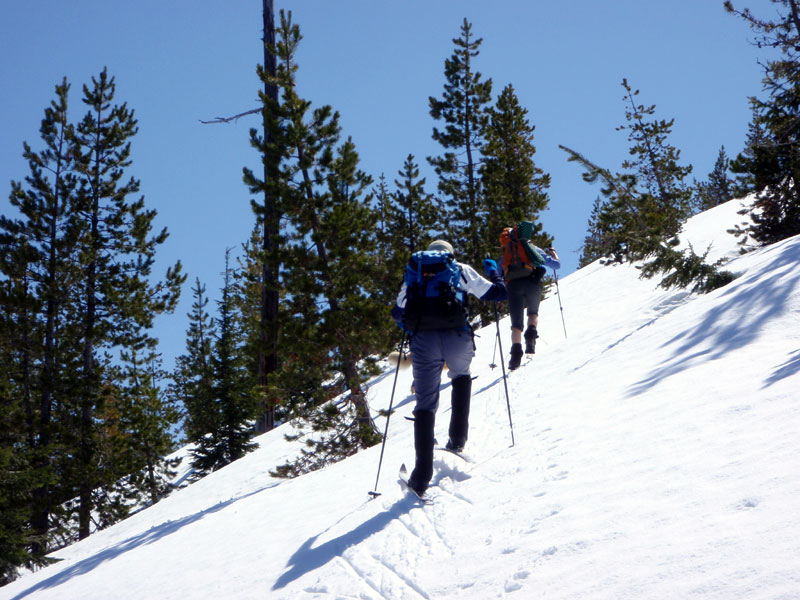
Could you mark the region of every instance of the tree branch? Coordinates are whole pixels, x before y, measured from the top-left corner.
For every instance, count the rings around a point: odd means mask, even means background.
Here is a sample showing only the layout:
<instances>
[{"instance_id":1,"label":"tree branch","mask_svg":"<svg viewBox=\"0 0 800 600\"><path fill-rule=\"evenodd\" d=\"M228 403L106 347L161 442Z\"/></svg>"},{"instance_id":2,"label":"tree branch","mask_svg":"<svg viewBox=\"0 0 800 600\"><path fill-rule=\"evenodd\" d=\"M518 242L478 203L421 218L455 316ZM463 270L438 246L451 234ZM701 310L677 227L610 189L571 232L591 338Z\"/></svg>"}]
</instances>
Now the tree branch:
<instances>
[{"instance_id":1,"label":"tree branch","mask_svg":"<svg viewBox=\"0 0 800 600\"><path fill-rule=\"evenodd\" d=\"M239 118L247 115L259 113L263 109L259 108L258 109L254 109L229 117L216 117L215 119L206 121L200 120L201 124L206 124L229 123L238 120Z\"/></svg>"}]
</instances>

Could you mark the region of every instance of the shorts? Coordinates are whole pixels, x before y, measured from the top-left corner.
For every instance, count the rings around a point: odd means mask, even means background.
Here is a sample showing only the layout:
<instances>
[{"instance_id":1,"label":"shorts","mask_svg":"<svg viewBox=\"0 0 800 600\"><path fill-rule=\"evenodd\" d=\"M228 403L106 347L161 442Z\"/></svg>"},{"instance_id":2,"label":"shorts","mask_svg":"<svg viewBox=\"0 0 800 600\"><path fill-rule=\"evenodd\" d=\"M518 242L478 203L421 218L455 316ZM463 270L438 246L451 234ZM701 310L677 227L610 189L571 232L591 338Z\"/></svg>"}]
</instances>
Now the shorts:
<instances>
[{"instance_id":1,"label":"shorts","mask_svg":"<svg viewBox=\"0 0 800 600\"><path fill-rule=\"evenodd\" d=\"M542 283L541 278L537 279L528 277L524 278L511 280L507 284L509 311L511 319L511 327L522 331L525 327L525 320L523 314L523 310L527 307L527 316L538 315L538 311L542 293Z\"/></svg>"}]
</instances>

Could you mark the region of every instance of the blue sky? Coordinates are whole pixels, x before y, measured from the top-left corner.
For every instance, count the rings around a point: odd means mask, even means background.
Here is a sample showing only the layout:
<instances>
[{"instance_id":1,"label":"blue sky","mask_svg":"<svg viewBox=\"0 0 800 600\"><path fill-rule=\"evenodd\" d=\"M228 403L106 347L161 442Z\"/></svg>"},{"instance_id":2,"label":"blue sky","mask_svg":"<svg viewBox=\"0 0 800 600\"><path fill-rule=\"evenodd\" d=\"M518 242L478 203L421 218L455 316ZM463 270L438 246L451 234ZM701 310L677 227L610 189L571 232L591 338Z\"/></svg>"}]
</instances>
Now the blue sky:
<instances>
[{"instance_id":1,"label":"blue sky","mask_svg":"<svg viewBox=\"0 0 800 600\"><path fill-rule=\"evenodd\" d=\"M427 191L435 192L435 178L424 158L441 152L430 136L434 123L428 112L428 96L442 96L444 60L450 55L464 16L472 22L474 33L484 39L475 67L494 82L494 97L510 82L535 127L536 164L551 175L550 208L541 218L546 231L553 235L563 263L562 277L575 270L591 206L599 191L582 181L580 169L557 146L563 144L616 171L627 155L626 134L615 129L624 122L622 78L641 90L640 103L657 106L657 118L676 119L671 142L682 151L683 163L694 165L694 177L705 180L723 144L731 157L741 150L750 117L747 97L760 94L762 72L747 24L723 11L722 0L573 0L569 2L438 0L395 2L364 0L275 2L275 9L290 9L304 36L299 53L298 91L315 105L330 104L341 113L343 135L352 137L361 156L363 169L377 179L383 172L391 184L408 153L414 154L428 178ZM63 76L72 83L71 112L76 122L84 113L80 88L106 66L117 82L117 100L134 109L140 125L128 174L140 179L147 206L158 211L156 230L166 226L171 235L159 252L160 271L180 258L189 277L177 313L159 318L157 331L167 368L183 350L192 283L197 276L217 298L226 249L246 240L254 223L249 194L241 179L243 166L258 167L259 156L249 145L249 127L258 127L258 117L246 117L230 125L202 125L199 120L236 114L257 107L256 64L262 61L260 0L136 0L37 0L29 2L1 1L0 30L4 58L0 65L0 177L2 214L11 214L7 198L11 180L22 180L29 172L21 155L23 140L38 148L40 120ZM756 15L773 15L771 1L745 0Z\"/></svg>"}]
</instances>

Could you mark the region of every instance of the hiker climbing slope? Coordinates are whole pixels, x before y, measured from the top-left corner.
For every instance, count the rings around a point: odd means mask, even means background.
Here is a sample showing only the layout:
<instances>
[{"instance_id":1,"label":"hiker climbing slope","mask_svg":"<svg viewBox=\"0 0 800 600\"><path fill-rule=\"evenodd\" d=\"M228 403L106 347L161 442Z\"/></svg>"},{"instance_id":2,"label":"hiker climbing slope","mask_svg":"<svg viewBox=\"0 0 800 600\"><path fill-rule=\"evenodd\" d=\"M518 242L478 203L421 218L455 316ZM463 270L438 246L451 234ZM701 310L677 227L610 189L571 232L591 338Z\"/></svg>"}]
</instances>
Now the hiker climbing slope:
<instances>
[{"instance_id":1,"label":"hiker climbing slope","mask_svg":"<svg viewBox=\"0 0 800 600\"><path fill-rule=\"evenodd\" d=\"M560 261L554 248L542 249L534 245L530 240L533 230L533 222L522 221L517 226L505 228L499 237L502 248L502 273L507 285L509 310L511 321L512 344L508 366L510 370L518 369L523 355L522 341L525 322L523 313L527 312L527 327L524 332L525 346L525 353L531 354L535 353L535 344L538 337L538 311L542 293L542 279L548 267L554 270L560 269Z\"/></svg>"},{"instance_id":2,"label":"hiker climbing slope","mask_svg":"<svg viewBox=\"0 0 800 600\"><path fill-rule=\"evenodd\" d=\"M452 247L448 242L439 240L431 243L426 251L414 253L409 262L396 305L392 310L392 316L410 337L410 350L416 394L416 405L414 411L414 433L416 461L408 483L420 495L424 493L432 479L435 415L439 402L439 390L443 365L448 364L448 376L452 381L451 402L452 406L447 447L456 450L462 450L467 440L471 389L470 365L475 352L472 330L468 322L464 301L466 292L486 301L503 301L507 297L505 285L494 260L488 259L483 263L489 280L480 275L470 266L455 261Z\"/></svg>"}]
</instances>

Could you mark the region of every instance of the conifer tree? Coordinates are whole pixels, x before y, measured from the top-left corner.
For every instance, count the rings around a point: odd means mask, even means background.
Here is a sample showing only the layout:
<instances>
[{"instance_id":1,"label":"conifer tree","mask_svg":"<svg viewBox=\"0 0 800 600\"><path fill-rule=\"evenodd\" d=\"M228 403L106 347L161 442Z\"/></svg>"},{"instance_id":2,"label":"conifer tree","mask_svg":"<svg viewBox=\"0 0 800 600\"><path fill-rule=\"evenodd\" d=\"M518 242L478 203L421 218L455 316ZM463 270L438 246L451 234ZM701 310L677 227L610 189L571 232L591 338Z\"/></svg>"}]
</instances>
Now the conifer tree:
<instances>
[{"instance_id":1,"label":"conifer tree","mask_svg":"<svg viewBox=\"0 0 800 600\"><path fill-rule=\"evenodd\" d=\"M206 397L192 399L194 426L198 428L191 453L193 457L192 463L196 477L201 477L240 458L255 447L252 438L255 432L254 422L257 416L259 395L256 376L248 366L248 359L245 350L241 313L236 308L233 270L230 266L230 250L226 250L224 281L218 306L215 333L209 364L212 383ZM202 323L202 308L197 318Z\"/></svg>"},{"instance_id":2,"label":"conifer tree","mask_svg":"<svg viewBox=\"0 0 800 600\"><path fill-rule=\"evenodd\" d=\"M215 334L213 322L206 310L208 300L205 287L197 277L192 289L193 297L192 309L187 315L189 319L186 342L186 353L176 358L176 366L172 376L173 381L169 389L174 402L183 406L183 428L188 442L195 443L215 426L213 416L213 372L211 364L212 341Z\"/></svg>"},{"instance_id":3,"label":"conifer tree","mask_svg":"<svg viewBox=\"0 0 800 600\"><path fill-rule=\"evenodd\" d=\"M441 145L445 152L440 156L427 158L439 177L438 187L447 210L447 235L459 252L460 260L479 268L486 254L487 208L483 194L479 172L487 118L488 105L491 101L492 79L484 80L473 64L483 39L474 37L471 23L464 19L461 29L461 37L452 39L456 48L450 58L446 59L444 72L446 81L441 99L429 97L430 114L435 120L443 122L443 128L433 128L433 139Z\"/></svg>"},{"instance_id":4,"label":"conifer tree","mask_svg":"<svg viewBox=\"0 0 800 600\"><path fill-rule=\"evenodd\" d=\"M733 198L733 192L735 185L729 175L730 167L730 161L726 154L724 146L722 146L719 151L713 170L709 173L707 181L703 182L697 182L695 185L697 196L697 207L699 211L704 211L724 203Z\"/></svg>"},{"instance_id":5,"label":"conifer tree","mask_svg":"<svg viewBox=\"0 0 800 600\"><path fill-rule=\"evenodd\" d=\"M528 111L521 106L512 85L508 84L503 90L494 106L489 111L489 121L486 131L486 143L483 149L484 161L481 168L481 177L487 202L491 209L488 213L488 238L485 242L493 252L497 250L499 234L503 227L512 226L523 220L534 222L533 242L540 247L548 247L552 242L552 237L544 233L542 225L538 220L539 214L548 207L549 199L546 191L550 184L550 176L535 165L534 127L528 120Z\"/></svg>"},{"instance_id":6,"label":"conifer tree","mask_svg":"<svg viewBox=\"0 0 800 600\"><path fill-rule=\"evenodd\" d=\"M52 537L52 524L62 520L60 505L70 497L61 477L57 448L64 443L62 434L65 423L57 408L72 403L75 394L74 375L79 357L78 334L72 314L70 291L74 289L80 272L77 260L77 224L73 210L74 194L76 185L73 160L73 128L68 119L68 83L64 79L56 88L56 97L45 111L40 130L43 150L36 152L26 142L23 155L28 162L30 173L23 183L13 181L9 201L19 214L17 220L4 216L0 219L0 261L3 278L3 335L8 361L3 363L3 374L11 392L7 409L11 415L25 414L22 431L25 444L25 463L30 470L24 479L35 487L22 496L28 498L27 515L30 528L27 534L32 564L41 564ZM4 427L21 425L13 419L2 423Z\"/></svg>"},{"instance_id":7,"label":"conifer tree","mask_svg":"<svg viewBox=\"0 0 800 600\"><path fill-rule=\"evenodd\" d=\"M623 79L625 94L627 124L620 126L617 130L628 130L629 152L631 158L622 163L622 167L636 176L640 192L639 196L642 206L640 213L648 230L641 244L632 244L630 250L632 259L643 258L653 251L652 245L659 238L674 237L678 232L684 220L691 215L692 188L684 182L692 170L692 165L680 166L680 151L668 142L675 120L646 120L655 113L655 105L649 106L637 105L635 100L640 92L631 88L627 80Z\"/></svg>"},{"instance_id":8,"label":"conifer tree","mask_svg":"<svg viewBox=\"0 0 800 600\"><path fill-rule=\"evenodd\" d=\"M258 404L257 380L249 369L244 343L242 313L237 310L232 270L229 265L229 251L226 256L226 265L221 298L218 302L217 335L212 356L212 364L215 376L215 399L220 410L221 439L223 443L223 456L227 462L234 462L256 447L251 440L255 432L254 423L257 414Z\"/></svg>"},{"instance_id":9,"label":"conifer tree","mask_svg":"<svg viewBox=\"0 0 800 600\"><path fill-rule=\"evenodd\" d=\"M691 172L691 166L684 167L679 164L680 152L667 142L674 120L646 120L655 113L655 106L646 107L635 102L639 90L633 90L625 79L622 84L625 90L626 115L627 123L616 129L628 132L630 158L621 163L626 172L621 175L612 175L607 169L599 168L578 153L563 147L570 155L570 159L582 163L586 170L584 179L591 182L601 179L607 184L602 193L608 198L596 223L609 238L609 247L615 260L627 260L633 262L650 257L662 247L661 241L676 236L684 219L690 215L692 189L683 181Z\"/></svg>"},{"instance_id":10,"label":"conifer tree","mask_svg":"<svg viewBox=\"0 0 800 600\"><path fill-rule=\"evenodd\" d=\"M743 18L758 35L756 43L761 48L767 48L777 53L763 63L764 69L763 88L768 97L750 99L753 116L745 150L732 162L731 170L738 175L740 184L749 191L755 192L756 197L749 214L751 221L738 229L738 233L748 236L761 244L769 244L800 233L800 192L796 183L800 178L800 154L797 149L800 142L800 129L796 126L800 115L800 60L797 55L800 44L800 7L796 0L773 0L772 4L777 5L776 15L771 19L758 18L748 9L739 10L728 0L723 4L728 11Z\"/></svg>"},{"instance_id":11,"label":"conifer tree","mask_svg":"<svg viewBox=\"0 0 800 600\"><path fill-rule=\"evenodd\" d=\"M368 189L372 179L358 168L358 155L351 140L340 143L339 115L327 104L309 112L311 103L297 93L295 53L301 38L299 28L291 22L291 14L281 11L275 81L282 95L279 107L264 103L274 120L271 152L280 159L279 211L284 217L281 281L285 292L280 335L283 376L278 379L283 397L300 399L327 412L328 417L307 416L314 430L331 434L310 440L313 454L325 463L333 459L326 452L330 449L337 459L374 444L379 439L370 415L364 382L373 361L368 358L386 345L380 324L385 322L385 307L375 299L377 273L376 215ZM333 407L328 401L344 392L343 405Z\"/></svg>"},{"instance_id":12,"label":"conifer tree","mask_svg":"<svg viewBox=\"0 0 800 600\"><path fill-rule=\"evenodd\" d=\"M393 198L388 186L385 174L380 174L377 186L373 189L373 194L376 204L377 219L376 226L377 250L377 256L378 268L385 269L389 268L389 264L394 254L394 243L395 237L392 222L394 213L396 209L393 205ZM381 285L382 293L386 293Z\"/></svg>"},{"instance_id":13,"label":"conifer tree","mask_svg":"<svg viewBox=\"0 0 800 600\"><path fill-rule=\"evenodd\" d=\"M393 306L396 301L398 287L403 275L403 270L407 260L407 252L401 238L396 235L395 227L397 226L395 222L399 210L395 205L394 194L390 192L385 175L382 174L373 192L376 204L377 220L376 238L377 242L376 255L376 265L377 273L375 299L384 306ZM388 327L386 334L390 339L396 330L392 327Z\"/></svg>"},{"instance_id":14,"label":"conifer tree","mask_svg":"<svg viewBox=\"0 0 800 600\"><path fill-rule=\"evenodd\" d=\"M31 498L33 493L41 484L30 462L29 440L26 435L30 435L30 428L26 422L23 403L19 401L21 391L18 379L10 369L16 364L9 328L14 325L7 319L8 281L1 281L0 286L0 300L6 309L0 313L0 363L3 367L0 383L0 541L0 587L16 578L19 566L33 567L42 560L30 553L29 548L34 542L29 525L31 520Z\"/></svg>"},{"instance_id":15,"label":"conifer tree","mask_svg":"<svg viewBox=\"0 0 800 600\"><path fill-rule=\"evenodd\" d=\"M562 147L570 156L569 160L578 162L585 168L583 179L590 183L602 181L601 193L607 200L595 203L590 220L586 246L581 261L582 265L602 256L618 262L640 263L642 276L649 278L659 273L668 273L660 284L666 287L682 284L694 277L698 280L697 288L708 291L731 280L726 273L717 278L716 264L704 269L698 267L705 255L698 257L691 248L685 254L677 250L678 236L683 222L691 213L692 190L684 181L693 169L679 164L680 152L667 142L674 121L648 120L655 112L655 106L636 105L637 94L624 79L627 124L617 128L628 132L630 158L621 164L625 172L616 174L593 163L575 151ZM675 269L684 269L683 273L674 273Z\"/></svg>"},{"instance_id":16,"label":"conifer tree","mask_svg":"<svg viewBox=\"0 0 800 600\"><path fill-rule=\"evenodd\" d=\"M119 408L120 427L123 437L124 467L121 471L127 487L134 491L137 499L144 495L147 504L154 504L169 494L171 489L170 481L174 475L178 461L167 459L167 455L175 449L170 430L178 423L179 414L174 402L162 390L160 385L165 377L156 348L156 340L143 332L132 332L130 336L131 345L121 352L121 365L116 402Z\"/></svg>"},{"instance_id":17,"label":"conifer tree","mask_svg":"<svg viewBox=\"0 0 800 600\"><path fill-rule=\"evenodd\" d=\"M290 476L318 468L341 459L380 441L367 404L365 382L369 374L374 374L374 355L390 346L384 334L388 328L385 306L375 299L376 245L374 234L377 215L370 207L371 199L366 190L371 182L370 178L357 168L358 156L352 141L347 140L336 151L335 158L326 166L325 187L314 195L315 203L303 202L297 206L298 223L308 222L308 227L299 224L298 235L289 245L290 263L303 266L285 271L285 280L289 299L287 309L304 317L293 324L308 332L289 348L302 364L315 361L324 368L302 369L307 373L296 373L297 365L290 367L301 381L328 381L309 399L314 407L302 417L307 429L317 434L307 439L307 447L298 459L276 470L282 476ZM324 244L317 243L315 252L309 253L305 245L316 240L324 240ZM336 405L330 401L341 394L342 398Z\"/></svg>"},{"instance_id":18,"label":"conifer tree","mask_svg":"<svg viewBox=\"0 0 800 600\"><path fill-rule=\"evenodd\" d=\"M263 257L264 253L263 228L257 222L247 242L241 245L241 254L236 258L237 266L231 270L232 284L231 299L236 313L241 323L242 337L242 350L248 369L254 377L254 381L262 381L263 374L260 370L258 361L264 359L259 350L263 344L262 326L263 322ZM286 414L286 409L280 403L270 402L273 425L283 420ZM256 427L257 431L261 431L260 421L263 417L264 386L259 382L262 398L262 407L259 411L259 422ZM277 284L275 290L280 290ZM276 375L272 372L270 378Z\"/></svg>"},{"instance_id":19,"label":"conifer tree","mask_svg":"<svg viewBox=\"0 0 800 600\"><path fill-rule=\"evenodd\" d=\"M79 537L84 538L89 535L92 508L92 490L102 482L104 475L97 448L96 410L102 407L106 366L105 351L126 345L125 332L131 331L130 322L148 330L156 315L173 310L184 278L179 263L168 269L164 281L150 282L156 250L167 238L166 230L150 235L156 211L145 209L144 198L131 199L139 190L140 182L133 178L123 181L126 168L130 166L130 140L138 131L136 119L126 104L114 104L115 82L104 69L90 86L83 86L83 101L89 110L76 128L77 169L80 183L75 213L83 228L80 251L83 281L76 302L80 307L79 320L82 327L83 359L81 369L82 387L76 411L79 419L76 483L79 497Z\"/></svg>"},{"instance_id":20,"label":"conifer tree","mask_svg":"<svg viewBox=\"0 0 800 600\"><path fill-rule=\"evenodd\" d=\"M409 154L404 162L403 167L398 173L399 178L394 181L396 190L391 196L393 201L389 212L388 227L393 233L393 253L398 256L401 263L405 264L413 252L425 249L435 233L441 230L440 216L441 206L436 198L425 191L426 178L420 178L420 172L413 155Z\"/></svg>"},{"instance_id":21,"label":"conifer tree","mask_svg":"<svg viewBox=\"0 0 800 600\"><path fill-rule=\"evenodd\" d=\"M379 236L378 266L381 272L379 276L381 282L379 296L381 303L386 306L393 306L396 301L397 292L410 256L413 252L426 249L432 239L441 235L443 230L442 215L442 203L434 196L425 190L426 179L420 176L419 166L415 161L413 154L409 154L405 160L402 169L397 172L399 178L394 180L395 191L389 193L385 187L379 187L379 213L380 217ZM396 338L397 330L392 320L386 319L385 335L390 339Z\"/></svg>"},{"instance_id":22,"label":"conifer tree","mask_svg":"<svg viewBox=\"0 0 800 600\"><path fill-rule=\"evenodd\" d=\"M376 208L378 217L377 222L378 258L380 264L384 264L386 257L391 253L391 244L393 236L390 225L391 213L393 209L392 202L392 197L390 193L385 174L382 173L378 179L378 183L373 193L376 201Z\"/></svg>"}]
</instances>

